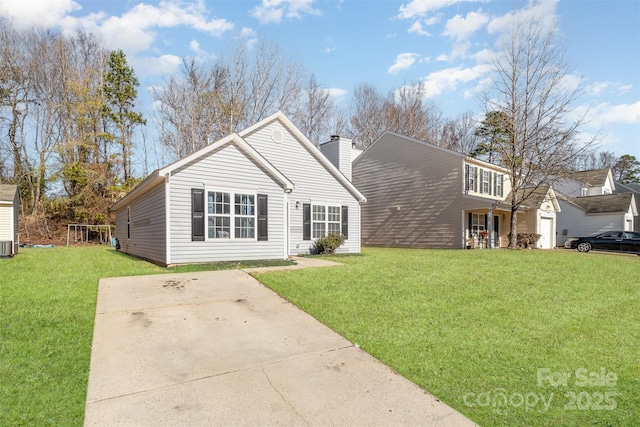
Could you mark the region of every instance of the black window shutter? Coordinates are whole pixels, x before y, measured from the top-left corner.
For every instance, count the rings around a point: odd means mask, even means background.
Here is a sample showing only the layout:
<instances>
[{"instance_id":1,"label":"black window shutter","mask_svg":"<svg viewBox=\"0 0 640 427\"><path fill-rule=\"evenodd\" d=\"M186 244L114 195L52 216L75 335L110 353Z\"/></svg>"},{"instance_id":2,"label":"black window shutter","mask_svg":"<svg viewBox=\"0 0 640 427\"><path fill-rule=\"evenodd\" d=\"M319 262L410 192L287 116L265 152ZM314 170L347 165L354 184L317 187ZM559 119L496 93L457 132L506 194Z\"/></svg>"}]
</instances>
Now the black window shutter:
<instances>
[{"instance_id":1,"label":"black window shutter","mask_svg":"<svg viewBox=\"0 0 640 427\"><path fill-rule=\"evenodd\" d=\"M192 207L192 241L204 241L205 237L204 230L205 230L204 205L204 189L197 189L191 189Z\"/></svg>"},{"instance_id":2,"label":"black window shutter","mask_svg":"<svg viewBox=\"0 0 640 427\"><path fill-rule=\"evenodd\" d=\"M494 186L493 194L496 196L498 196L497 186L497 182L498 176L496 172L494 172L493 175L493 179L494 183L493 188Z\"/></svg>"},{"instance_id":3,"label":"black window shutter","mask_svg":"<svg viewBox=\"0 0 640 427\"><path fill-rule=\"evenodd\" d=\"M311 205L307 203L303 204L303 240L311 240Z\"/></svg>"},{"instance_id":4,"label":"black window shutter","mask_svg":"<svg viewBox=\"0 0 640 427\"><path fill-rule=\"evenodd\" d=\"M469 185L470 187L470 175L469 177L470 171L470 167L469 165L465 165L465 190L468 191L470 190Z\"/></svg>"},{"instance_id":5,"label":"black window shutter","mask_svg":"<svg viewBox=\"0 0 640 427\"><path fill-rule=\"evenodd\" d=\"M257 241L268 241L268 195L264 194L258 194L257 197L258 201L257 210L257 219L258 223L257 228Z\"/></svg>"},{"instance_id":6,"label":"black window shutter","mask_svg":"<svg viewBox=\"0 0 640 427\"><path fill-rule=\"evenodd\" d=\"M348 206L342 206L341 211L341 232L345 239L345 240L348 239Z\"/></svg>"},{"instance_id":7,"label":"black window shutter","mask_svg":"<svg viewBox=\"0 0 640 427\"><path fill-rule=\"evenodd\" d=\"M499 196L503 197L504 181L504 175L501 174L499 177L500 181L500 192Z\"/></svg>"},{"instance_id":8,"label":"black window shutter","mask_svg":"<svg viewBox=\"0 0 640 427\"><path fill-rule=\"evenodd\" d=\"M484 172L483 170L484 169L480 169L479 172L479 182L480 186L479 189L479 193L483 193Z\"/></svg>"},{"instance_id":9,"label":"black window shutter","mask_svg":"<svg viewBox=\"0 0 640 427\"><path fill-rule=\"evenodd\" d=\"M487 230L488 230L488 215L484 215L484 229Z\"/></svg>"},{"instance_id":10,"label":"black window shutter","mask_svg":"<svg viewBox=\"0 0 640 427\"><path fill-rule=\"evenodd\" d=\"M468 215L468 228L471 232L472 231L473 217L471 212L469 212Z\"/></svg>"}]
</instances>

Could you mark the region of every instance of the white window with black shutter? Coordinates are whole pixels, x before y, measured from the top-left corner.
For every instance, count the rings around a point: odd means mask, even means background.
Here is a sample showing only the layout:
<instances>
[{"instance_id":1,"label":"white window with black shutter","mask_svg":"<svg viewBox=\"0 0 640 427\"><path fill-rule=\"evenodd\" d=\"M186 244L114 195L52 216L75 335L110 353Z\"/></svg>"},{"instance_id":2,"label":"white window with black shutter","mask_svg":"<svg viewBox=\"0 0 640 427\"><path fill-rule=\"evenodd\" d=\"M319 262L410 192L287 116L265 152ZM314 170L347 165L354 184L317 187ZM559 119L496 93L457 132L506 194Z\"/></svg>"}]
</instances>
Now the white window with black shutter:
<instances>
[{"instance_id":1,"label":"white window with black shutter","mask_svg":"<svg viewBox=\"0 0 640 427\"><path fill-rule=\"evenodd\" d=\"M477 192L478 190L478 168L474 166L469 165L465 165L465 189L468 193L470 191Z\"/></svg>"},{"instance_id":2,"label":"white window with black shutter","mask_svg":"<svg viewBox=\"0 0 640 427\"><path fill-rule=\"evenodd\" d=\"M192 241L242 240L268 240L268 199L266 195L248 191L217 189L192 189Z\"/></svg>"},{"instance_id":3,"label":"white window with black shutter","mask_svg":"<svg viewBox=\"0 0 640 427\"><path fill-rule=\"evenodd\" d=\"M311 204L305 203L303 206L303 240L309 240L321 238L331 233L343 234L347 240L348 236L348 207L344 206L328 204Z\"/></svg>"}]
</instances>

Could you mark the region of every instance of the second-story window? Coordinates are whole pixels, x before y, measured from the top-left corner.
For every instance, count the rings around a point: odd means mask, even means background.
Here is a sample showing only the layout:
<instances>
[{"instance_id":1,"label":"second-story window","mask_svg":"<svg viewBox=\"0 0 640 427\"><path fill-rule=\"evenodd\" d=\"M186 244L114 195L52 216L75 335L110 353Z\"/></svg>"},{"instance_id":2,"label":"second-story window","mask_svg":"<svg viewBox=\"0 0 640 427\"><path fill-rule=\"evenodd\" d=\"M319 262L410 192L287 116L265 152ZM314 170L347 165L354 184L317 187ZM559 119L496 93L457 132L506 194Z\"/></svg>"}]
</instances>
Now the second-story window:
<instances>
[{"instance_id":1,"label":"second-story window","mask_svg":"<svg viewBox=\"0 0 640 427\"><path fill-rule=\"evenodd\" d=\"M491 195L491 172L487 170L481 170L481 193L487 194Z\"/></svg>"},{"instance_id":2,"label":"second-story window","mask_svg":"<svg viewBox=\"0 0 640 427\"><path fill-rule=\"evenodd\" d=\"M477 167L466 165L465 170L466 174L465 185L465 190L470 191L477 192L478 179L477 174Z\"/></svg>"}]
</instances>

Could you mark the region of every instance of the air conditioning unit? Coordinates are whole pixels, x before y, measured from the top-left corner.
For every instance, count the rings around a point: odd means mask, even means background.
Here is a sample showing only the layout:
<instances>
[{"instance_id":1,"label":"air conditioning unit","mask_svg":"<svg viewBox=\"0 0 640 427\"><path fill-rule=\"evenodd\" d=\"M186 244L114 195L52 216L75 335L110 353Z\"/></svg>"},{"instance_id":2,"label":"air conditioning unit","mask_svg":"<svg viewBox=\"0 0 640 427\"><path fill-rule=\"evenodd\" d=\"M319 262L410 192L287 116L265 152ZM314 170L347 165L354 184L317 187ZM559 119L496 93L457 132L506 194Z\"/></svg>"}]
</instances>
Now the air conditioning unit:
<instances>
[{"instance_id":1,"label":"air conditioning unit","mask_svg":"<svg viewBox=\"0 0 640 427\"><path fill-rule=\"evenodd\" d=\"M9 257L11 256L13 251L12 250L13 242L9 241L0 241L0 256Z\"/></svg>"}]
</instances>

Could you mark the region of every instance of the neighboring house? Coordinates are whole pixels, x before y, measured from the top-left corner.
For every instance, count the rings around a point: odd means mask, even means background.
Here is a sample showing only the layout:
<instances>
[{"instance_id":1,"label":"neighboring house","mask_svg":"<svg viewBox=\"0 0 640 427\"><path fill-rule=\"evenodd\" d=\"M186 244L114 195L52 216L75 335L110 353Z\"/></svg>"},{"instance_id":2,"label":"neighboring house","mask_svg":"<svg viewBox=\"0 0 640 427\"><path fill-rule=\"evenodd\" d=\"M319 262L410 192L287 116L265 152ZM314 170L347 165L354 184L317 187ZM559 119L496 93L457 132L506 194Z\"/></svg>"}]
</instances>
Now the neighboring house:
<instances>
[{"instance_id":1,"label":"neighboring house","mask_svg":"<svg viewBox=\"0 0 640 427\"><path fill-rule=\"evenodd\" d=\"M606 231L617 230L630 231L634 229L634 217L637 213L636 199L628 196L620 197L615 193L619 193L618 188L620 184L615 183L610 168L601 168L592 170L574 172L567 177L559 180L553 185L558 196L561 209L557 216L557 245L562 247L568 238L594 235Z\"/></svg>"},{"instance_id":2,"label":"neighboring house","mask_svg":"<svg viewBox=\"0 0 640 427\"><path fill-rule=\"evenodd\" d=\"M574 172L567 177L559 179L554 184L554 190L566 197L576 197L611 194L615 191L615 185L610 167L598 169Z\"/></svg>"},{"instance_id":3,"label":"neighboring house","mask_svg":"<svg viewBox=\"0 0 640 427\"><path fill-rule=\"evenodd\" d=\"M511 180L508 170L447 149L391 132L386 132L353 162L353 182L367 197L367 204L362 206L362 245L408 247L458 248L473 247L507 247L511 215L509 203ZM544 186L518 212L518 233L530 233L543 234L537 247L550 248L555 246L555 219L558 206L553 189Z\"/></svg>"},{"instance_id":4,"label":"neighboring house","mask_svg":"<svg viewBox=\"0 0 640 427\"><path fill-rule=\"evenodd\" d=\"M612 230L633 231L634 216L638 215L635 199L633 193L623 193L621 194L612 194L576 197L568 197L558 194L562 213L558 215L558 245L562 246L569 237L582 237L594 235Z\"/></svg>"},{"instance_id":5,"label":"neighboring house","mask_svg":"<svg viewBox=\"0 0 640 427\"><path fill-rule=\"evenodd\" d=\"M116 214L116 235L121 251L165 265L251 259L284 259L290 256L309 252L314 240L331 232L340 232L347 237L337 253L360 253L360 204L366 200L356 188L282 113L278 112L243 131L229 135L174 163L155 171L112 207Z\"/></svg>"},{"instance_id":6,"label":"neighboring house","mask_svg":"<svg viewBox=\"0 0 640 427\"><path fill-rule=\"evenodd\" d=\"M640 213L640 183L635 183L633 182L624 184L616 181L614 193L618 194L625 193L633 193L634 195L636 210L636 212ZM636 215L633 219L633 230L640 232L640 215L636 214Z\"/></svg>"},{"instance_id":7,"label":"neighboring house","mask_svg":"<svg viewBox=\"0 0 640 427\"><path fill-rule=\"evenodd\" d=\"M0 256L7 257L11 257L19 252L19 239L18 226L20 202L17 185L4 184L0 184Z\"/></svg>"}]
</instances>

